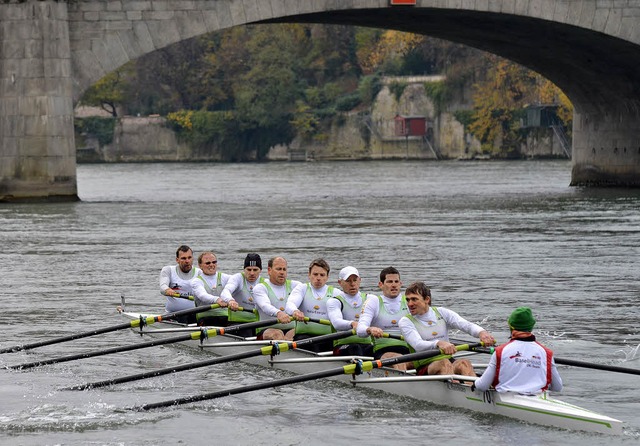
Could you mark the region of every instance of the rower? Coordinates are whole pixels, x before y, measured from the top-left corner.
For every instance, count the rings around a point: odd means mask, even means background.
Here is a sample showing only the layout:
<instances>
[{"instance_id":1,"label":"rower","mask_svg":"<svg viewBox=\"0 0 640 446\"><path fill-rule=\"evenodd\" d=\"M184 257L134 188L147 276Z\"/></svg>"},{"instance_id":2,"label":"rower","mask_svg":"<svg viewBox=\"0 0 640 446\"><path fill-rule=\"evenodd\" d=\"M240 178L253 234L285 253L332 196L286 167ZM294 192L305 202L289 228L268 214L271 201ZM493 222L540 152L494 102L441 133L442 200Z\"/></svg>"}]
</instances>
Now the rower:
<instances>
[{"instance_id":1,"label":"rower","mask_svg":"<svg viewBox=\"0 0 640 446\"><path fill-rule=\"evenodd\" d=\"M290 317L285 311L286 302L293 289L302 282L287 279L288 271L288 267L286 259L282 257L274 257L268 260L268 278L257 285L254 289L254 297L260 320L276 318L279 323L264 329L257 330L259 340L263 339L268 340L285 340L292 341L295 333L295 324Z\"/></svg>"},{"instance_id":2,"label":"rower","mask_svg":"<svg viewBox=\"0 0 640 446\"><path fill-rule=\"evenodd\" d=\"M191 280L195 278L200 272L199 268L193 268L193 251L188 245L181 245L176 252L176 264L163 267L160 273L159 281L161 294L166 296L165 308L166 312L172 312L194 308L194 302L188 298L192 293ZM195 315L177 317L175 321L186 323L196 323ZM179 294L182 297L172 297Z\"/></svg>"},{"instance_id":3,"label":"rower","mask_svg":"<svg viewBox=\"0 0 640 446\"><path fill-rule=\"evenodd\" d=\"M196 306L216 304L220 305L220 307L196 314L196 318L199 325L205 325L223 327L228 326L228 314L227 303L219 296L230 278L230 275L217 271L218 261L216 254L211 251L204 251L198 257L198 265L201 271L196 278L192 280L191 285ZM231 302L235 304L235 309L237 309L237 303Z\"/></svg>"},{"instance_id":4,"label":"rower","mask_svg":"<svg viewBox=\"0 0 640 446\"><path fill-rule=\"evenodd\" d=\"M532 332L536 321L529 307L520 307L513 311L507 321L511 330L511 341L496 348L492 355L488 366L481 377L475 381L474 387L482 391L488 390L491 385L499 392L505 392L510 391L530 395L541 393L546 390L561 391L563 387L562 380L557 370L552 351L538 342Z\"/></svg>"},{"instance_id":5,"label":"rower","mask_svg":"<svg viewBox=\"0 0 640 446\"><path fill-rule=\"evenodd\" d=\"M357 328L357 335L363 338L373 336L373 356L377 359L385 359L410 353L409 345L401 339L382 337L386 333L400 337L400 330L398 326L398 320L408 311L405 297L401 292L402 284L399 271L392 266L383 269L380 274L380 280L378 284L382 292L382 296L368 295ZM406 370L410 366L406 363L399 363L392 367L401 370Z\"/></svg>"},{"instance_id":6,"label":"rower","mask_svg":"<svg viewBox=\"0 0 640 446\"><path fill-rule=\"evenodd\" d=\"M236 311L238 307L234 305L234 302L245 310L251 310L255 309L255 302L253 296L254 289L258 284L264 280L260 275L262 268L261 257L256 253L250 253L245 257L243 271L235 274L231 276L221 293L220 296L229 305L228 322L233 325L250 322L254 322L258 320L257 310L254 314L248 311ZM240 336L246 337L255 336L255 329L246 329L235 332Z\"/></svg>"},{"instance_id":7,"label":"rower","mask_svg":"<svg viewBox=\"0 0 640 446\"><path fill-rule=\"evenodd\" d=\"M355 329L357 328L363 304L366 299L366 294L360 291L361 278L357 269L351 266L347 266L340 271L338 277L338 283L342 290L335 290L332 297L327 302L327 308L329 320L336 331L343 331ZM371 338L362 338L356 335L333 341L334 350L333 348L334 355L345 356L372 356L373 352L373 347Z\"/></svg>"},{"instance_id":8,"label":"rower","mask_svg":"<svg viewBox=\"0 0 640 446\"><path fill-rule=\"evenodd\" d=\"M315 336L323 335L331 333L331 326L313 322L304 322L305 317L328 320L327 308L326 304L329 298L333 296L334 287L325 285L329 279L330 265L323 258L317 258L310 263L308 271L309 282L300 284L294 288L289 296L285 309L296 321L294 340L300 340ZM331 351L333 346L331 341L310 345L309 349L317 352L324 351Z\"/></svg>"},{"instance_id":9,"label":"rower","mask_svg":"<svg viewBox=\"0 0 640 446\"><path fill-rule=\"evenodd\" d=\"M418 375L447 375L454 374L470 376L476 376L471 362L465 359L452 360L451 356L456 352L456 346L449 341L448 332L449 328L455 328L480 339L487 346L493 345L495 340L491 334L480 326L466 320L453 311L443 307L435 307L431 305L431 290L424 282L413 282L405 291L406 299L410 314L400 318L399 326L403 336L410 346L412 352L439 349L444 353L438 356L413 362Z\"/></svg>"}]
</instances>

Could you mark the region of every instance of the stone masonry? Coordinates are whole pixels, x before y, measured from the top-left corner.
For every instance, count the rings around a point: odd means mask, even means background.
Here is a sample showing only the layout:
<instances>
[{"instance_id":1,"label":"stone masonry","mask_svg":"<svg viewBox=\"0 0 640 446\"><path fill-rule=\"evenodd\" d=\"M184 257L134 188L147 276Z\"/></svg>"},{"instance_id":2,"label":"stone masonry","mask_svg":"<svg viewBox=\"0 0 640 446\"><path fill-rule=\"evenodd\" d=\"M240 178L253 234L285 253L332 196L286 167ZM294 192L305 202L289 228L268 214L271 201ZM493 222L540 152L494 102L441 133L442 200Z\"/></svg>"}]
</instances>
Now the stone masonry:
<instances>
[{"instance_id":1,"label":"stone masonry","mask_svg":"<svg viewBox=\"0 0 640 446\"><path fill-rule=\"evenodd\" d=\"M73 119L71 56L66 4L54 2L31 2L24 4L0 5L0 200L25 199L77 200L75 151Z\"/></svg>"},{"instance_id":2,"label":"stone masonry","mask_svg":"<svg viewBox=\"0 0 640 446\"><path fill-rule=\"evenodd\" d=\"M575 106L572 184L627 186L640 186L640 27L640 0L417 0L415 7L394 7L386 0L0 0L0 201L24 199L53 198L77 199L72 118L72 105L90 85L127 62L168 45L206 33L250 23L299 22L329 23L387 28L424 34L468 45L497 54L534 69L558 85L572 101Z\"/></svg>"}]
</instances>

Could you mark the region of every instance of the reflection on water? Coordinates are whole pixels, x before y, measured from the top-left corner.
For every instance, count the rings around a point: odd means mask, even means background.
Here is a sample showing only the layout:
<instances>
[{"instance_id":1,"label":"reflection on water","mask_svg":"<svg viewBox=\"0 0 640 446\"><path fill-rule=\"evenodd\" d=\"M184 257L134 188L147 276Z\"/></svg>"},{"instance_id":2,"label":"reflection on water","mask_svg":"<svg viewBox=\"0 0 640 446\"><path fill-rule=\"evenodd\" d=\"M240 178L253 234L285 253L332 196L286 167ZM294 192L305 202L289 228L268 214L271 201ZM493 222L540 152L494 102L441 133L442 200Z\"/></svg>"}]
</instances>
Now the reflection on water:
<instances>
[{"instance_id":1,"label":"reflection on water","mask_svg":"<svg viewBox=\"0 0 640 446\"><path fill-rule=\"evenodd\" d=\"M5 292L5 311L0 314L1 347L121 323L113 310L124 293L132 309L159 311L163 301L156 290L160 267L174 262L175 247L186 242L197 252L210 248L217 252L223 272L239 272L245 253L257 250L265 259L278 254L289 258L290 277L304 280L310 260L324 256L332 266L331 282L336 280L335 271L350 263L360 269L364 290L376 292L379 271L390 264L400 269L404 284L423 279L433 287L435 305L447 306L491 330L503 342L507 337L506 317L514 307L526 304L535 309L539 339L557 351L557 356L640 368L639 312L640 190L570 188L570 164L566 161L540 162L357 162L333 163L80 165L78 171L80 203L32 204L0 204L0 270ZM388 444L406 444L430 426L429 435L439 439L466 438L477 443L565 444L572 445L591 443L591 436L534 427L397 398L320 383L270 390L149 414L125 413L120 408L228 387L234 384L281 377L281 372L244 365L226 365L89 392L62 392L62 387L194 361L204 354L167 346L19 372L1 373L0 443L20 439L20 444L62 443L138 444L142 435L153 442L199 442L213 428L221 444L323 444L328 430L338 444L371 435ZM640 429L637 377L565 367L563 399L624 419L628 424L626 440L637 441ZM0 366L138 342L137 334L120 332L0 357Z\"/></svg>"}]
</instances>

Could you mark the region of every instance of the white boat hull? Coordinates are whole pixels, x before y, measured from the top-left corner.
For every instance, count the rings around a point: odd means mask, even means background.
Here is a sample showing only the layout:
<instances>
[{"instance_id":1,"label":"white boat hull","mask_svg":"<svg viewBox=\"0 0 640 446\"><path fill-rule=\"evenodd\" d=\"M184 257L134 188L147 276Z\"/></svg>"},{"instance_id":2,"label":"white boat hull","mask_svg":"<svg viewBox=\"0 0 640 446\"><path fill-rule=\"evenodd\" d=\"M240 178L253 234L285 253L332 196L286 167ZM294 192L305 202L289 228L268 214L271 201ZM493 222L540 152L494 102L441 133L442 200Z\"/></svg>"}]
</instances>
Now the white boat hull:
<instances>
[{"instance_id":1,"label":"white boat hull","mask_svg":"<svg viewBox=\"0 0 640 446\"><path fill-rule=\"evenodd\" d=\"M472 391L470 385L451 382L466 378L460 376L438 377L407 376L399 378L390 377L378 379L355 380L356 386L364 386L375 387L391 393L428 401L445 406L462 408L474 411L504 416L532 423L560 428L617 435L622 433L622 421L552 398L546 393L533 396L522 395L509 392L500 394L494 390L483 392L477 390Z\"/></svg>"},{"instance_id":2,"label":"white boat hull","mask_svg":"<svg viewBox=\"0 0 640 446\"><path fill-rule=\"evenodd\" d=\"M623 423L619 420L584 409L552 398L546 393L534 396L528 396L510 393L499 393L494 390L484 392L471 390L470 384L459 383L460 379L471 381L475 378L456 376L416 376L388 368L382 368L356 376L342 374L331 378L352 384L356 387L366 386L373 387L390 393L427 401L449 407L454 407L503 416L537 424L565 429L612 434L621 434ZM269 366L299 374L303 374L340 367L351 361L351 357L333 357L297 349L273 357L260 355L248 358L242 361L263 366ZM209 351L217 355L225 355L259 350L260 345L269 345L266 341L261 342L247 341L242 338L230 335L208 337L202 341L188 341L182 344ZM182 324L159 322L144 328L145 335L162 336L170 336L199 329L199 327L187 327ZM129 319L139 319L141 314L122 312L123 316Z\"/></svg>"}]
</instances>

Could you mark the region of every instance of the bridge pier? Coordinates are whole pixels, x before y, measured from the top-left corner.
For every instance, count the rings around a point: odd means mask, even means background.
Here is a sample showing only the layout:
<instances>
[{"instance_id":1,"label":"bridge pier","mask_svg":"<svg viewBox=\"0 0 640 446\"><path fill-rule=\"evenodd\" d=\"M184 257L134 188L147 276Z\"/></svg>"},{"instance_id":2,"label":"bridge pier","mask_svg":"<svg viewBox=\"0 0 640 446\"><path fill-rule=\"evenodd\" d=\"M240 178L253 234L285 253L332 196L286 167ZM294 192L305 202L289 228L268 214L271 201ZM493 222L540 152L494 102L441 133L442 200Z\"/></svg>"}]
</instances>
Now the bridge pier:
<instances>
[{"instance_id":1,"label":"bridge pier","mask_svg":"<svg viewBox=\"0 0 640 446\"><path fill-rule=\"evenodd\" d=\"M72 88L71 55L66 2L47 0L5 4L0 7L0 201L18 201L41 200L73 201L78 200L77 193Z\"/></svg>"},{"instance_id":2,"label":"bridge pier","mask_svg":"<svg viewBox=\"0 0 640 446\"><path fill-rule=\"evenodd\" d=\"M640 187L640 111L632 110L616 110L605 112L579 112L577 106L574 115L573 138L572 173L571 186L609 186L618 187L623 186Z\"/></svg>"}]
</instances>

